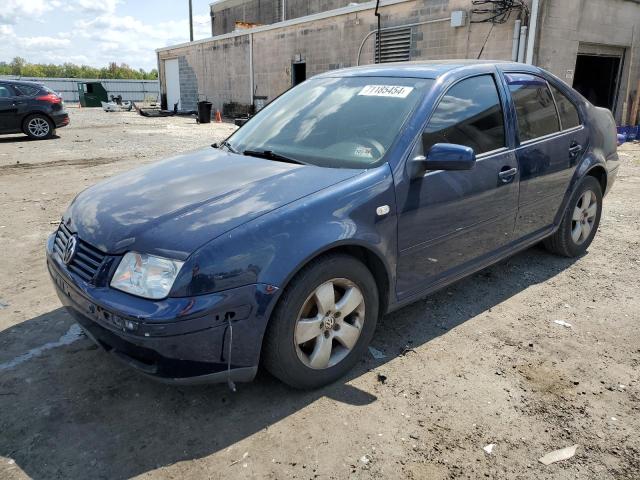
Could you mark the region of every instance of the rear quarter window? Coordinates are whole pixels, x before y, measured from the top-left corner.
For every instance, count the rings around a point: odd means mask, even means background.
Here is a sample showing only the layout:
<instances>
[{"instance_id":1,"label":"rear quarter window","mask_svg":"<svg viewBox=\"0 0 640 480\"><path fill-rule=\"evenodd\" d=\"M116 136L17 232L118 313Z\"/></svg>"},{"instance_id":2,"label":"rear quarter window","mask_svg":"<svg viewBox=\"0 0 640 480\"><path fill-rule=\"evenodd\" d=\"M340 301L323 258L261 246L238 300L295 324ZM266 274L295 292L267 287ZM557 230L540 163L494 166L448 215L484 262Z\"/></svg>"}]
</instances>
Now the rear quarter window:
<instances>
[{"instance_id":1,"label":"rear quarter window","mask_svg":"<svg viewBox=\"0 0 640 480\"><path fill-rule=\"evenodd\" d=\"M564 130L576 127L581 124L577 109L573 103L558 89L555 86L551 85L551 89L556 102L561 122L562 129Z\"/></svg>"},{"instance_id":2,"label":"rear quarter window","mask_svg":"<svg viewBox=\"0 0 640 480\"><path fill-rule=\"evenodd\" d=\"M26 85L15 85L14 88L15 88L19 95L26 96L34 96L38 93L39 89L37 87Z\"/></svg>"},{"instance_id":3,"label":"rear quarter window","mask_svg":"<svg viewBox=\"0 0 640 480\"><path fill-rule=\"evenodd\" d=\"M516 109L520 142L524 142L560 131L560 124L553 97L546 81L542 78L532 75L531 74L506 74L509 89Z\"/></svg>"}]
</instances>

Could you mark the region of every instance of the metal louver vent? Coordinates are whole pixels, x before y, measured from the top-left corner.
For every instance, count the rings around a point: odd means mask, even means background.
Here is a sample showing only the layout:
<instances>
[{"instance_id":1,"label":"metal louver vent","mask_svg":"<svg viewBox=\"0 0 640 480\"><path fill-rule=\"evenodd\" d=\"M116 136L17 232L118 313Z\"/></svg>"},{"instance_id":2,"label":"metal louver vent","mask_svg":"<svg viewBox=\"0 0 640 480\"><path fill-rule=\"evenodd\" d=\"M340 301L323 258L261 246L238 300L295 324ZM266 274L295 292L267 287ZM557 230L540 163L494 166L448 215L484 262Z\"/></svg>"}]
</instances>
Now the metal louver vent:
<instances>
[{"instance_id":1,"label":"metal louver vent","mask_svg":"<svg viewBox=\"0 0 640 480\"><path fill-rule=\"evenodd\" d=\"M411 27L384 31L380 33L381 46L378 51L378 37L376 34L375 51L375 63L384 63L406 61L410 60L411 38Z\"/></svg>"}]
</instances>

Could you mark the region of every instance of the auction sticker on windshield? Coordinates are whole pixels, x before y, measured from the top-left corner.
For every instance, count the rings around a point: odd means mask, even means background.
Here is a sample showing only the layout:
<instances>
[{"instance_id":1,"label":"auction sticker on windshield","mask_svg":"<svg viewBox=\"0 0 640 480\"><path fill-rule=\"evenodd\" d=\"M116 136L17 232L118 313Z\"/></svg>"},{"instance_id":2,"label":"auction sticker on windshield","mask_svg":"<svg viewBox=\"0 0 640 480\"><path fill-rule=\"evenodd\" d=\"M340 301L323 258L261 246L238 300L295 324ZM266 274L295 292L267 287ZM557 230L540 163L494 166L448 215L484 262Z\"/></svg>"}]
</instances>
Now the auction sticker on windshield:
<instances>
[{"instance_id":1,"label":"auction sticker on windshield","mask_svg":"<svg viewBox=\"0 0 640 480\"><path fill-rule=\"evenodd\" d=\"M398 98L406 98L411 92L415 88L411 87L401 86L379 85L366 85L357 95L366 96L393 97Z\"/></svg>"}]
</instances>

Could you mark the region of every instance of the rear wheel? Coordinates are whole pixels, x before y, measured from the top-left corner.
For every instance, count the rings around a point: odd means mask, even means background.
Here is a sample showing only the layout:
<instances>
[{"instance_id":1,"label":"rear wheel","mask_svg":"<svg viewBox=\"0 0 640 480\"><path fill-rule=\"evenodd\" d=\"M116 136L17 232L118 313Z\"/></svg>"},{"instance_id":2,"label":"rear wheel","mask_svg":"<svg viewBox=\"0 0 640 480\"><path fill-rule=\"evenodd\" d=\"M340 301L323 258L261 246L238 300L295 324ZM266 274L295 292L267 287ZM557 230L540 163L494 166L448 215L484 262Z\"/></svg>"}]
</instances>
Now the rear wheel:
<instances>
[{"instance_id":1,"label":"rear wheel","mask_svg":"<svg viewBox=\"0 0 640 480\"><path fill-rule=\"evenodd\" d=\"M602 207L602 190L599 182L594 177L588 176L583 178L568 203L561 223L557 231L543 242L545 246L550 252L569 257L579 256L586 251L595 236L600 222Z\"/></svg>"},{"instance_id":2,"label":"rear wheel","mask_svg":"<svg viewBox=\"0 0 640 480\"><path fill-rule=\"evenodd\" d=\"M33 139L41 140L50 138L55 132L55 127L52 121L44 115L35 114L27 117L24 122L23 127L24 133Z\"/></svg>"},{"instance_id":3,"label":"rear wheel","mask_svg":"<svg viewBox=\"0 0 640 480\"><path fill-rule=\"evenodd\" d=\"M377 286L371 273L362 263L352 257L344 255L332 255L319 258L299 272L284 292L273 314L265 336L263 360L265 366L275 377L296 388L306 389L319 387L335 381L351 369L365 351L374 333L379 311Z\"/></svg>"}]
</instances>

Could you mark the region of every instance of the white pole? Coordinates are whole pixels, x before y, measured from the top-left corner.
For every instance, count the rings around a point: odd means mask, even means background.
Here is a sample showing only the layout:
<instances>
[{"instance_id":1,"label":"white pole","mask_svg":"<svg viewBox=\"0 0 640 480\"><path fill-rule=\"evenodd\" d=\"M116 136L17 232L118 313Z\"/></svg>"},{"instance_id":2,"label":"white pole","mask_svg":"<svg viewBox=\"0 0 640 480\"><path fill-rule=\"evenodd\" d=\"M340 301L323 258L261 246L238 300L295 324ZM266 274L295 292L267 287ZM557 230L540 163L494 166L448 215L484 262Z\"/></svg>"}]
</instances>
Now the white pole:
<instances>
[{"instance_id":1,"label":"white pole","mask_svg":"<svg viewBox=\"0 0 640 480\"><path fill-rule=\"evenodd\" d=\"M250 94L250 98L249 105L253 105L254 101L254 76L253 53L253 33L249 33L249 74Z\"/></svg>"},{"instance_id":2,"label":"white pole","mask_svg":"<svg viewBox=\"0 0 640 480\"><path fill-rule=\"evenodd\" d=\"M526 26L522 26L521 28L518 55L518 61L519 63L523 63L525 59L525 50L527 37L528 27Z\"/></svg>"},{"instance_id":3,"label":"white pole","mask_svg":"<svg viewBox=\"0 0 640 480\"><path fill-rule=\"evenodd\" d=\"M512 50L512 60L513 62L517 61L518 57L518 52L520 32L521 25L522 21L520 19L516 19L514 27L513 39Z\"/></svg>"},{"instance_id":4,"label":"white pole","mask_svg":"<svg viewBox=\"0 0 640 480\"><path fill-rule=\"evenodd\" d=\"M529 27L529 36L527 48L526 59L526 64L532 64L536 40L537 32L537 28L539 9L540 0L533 0L532 4L531 15L531 19Z\"/></svg>"}]
</instances>

